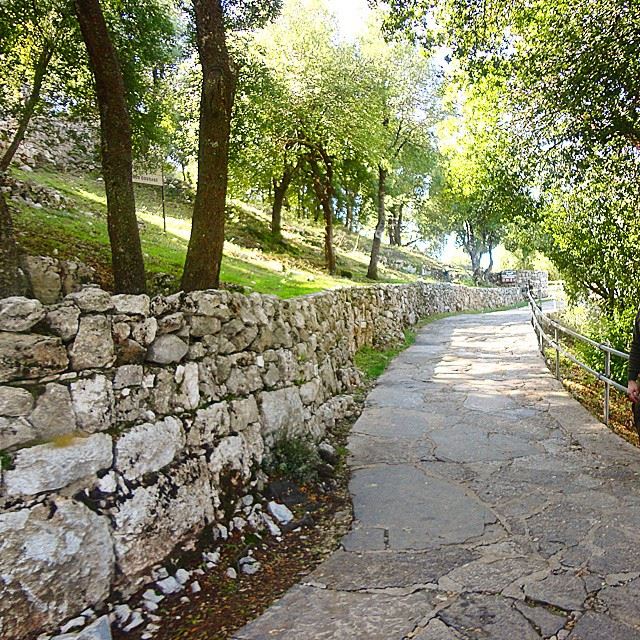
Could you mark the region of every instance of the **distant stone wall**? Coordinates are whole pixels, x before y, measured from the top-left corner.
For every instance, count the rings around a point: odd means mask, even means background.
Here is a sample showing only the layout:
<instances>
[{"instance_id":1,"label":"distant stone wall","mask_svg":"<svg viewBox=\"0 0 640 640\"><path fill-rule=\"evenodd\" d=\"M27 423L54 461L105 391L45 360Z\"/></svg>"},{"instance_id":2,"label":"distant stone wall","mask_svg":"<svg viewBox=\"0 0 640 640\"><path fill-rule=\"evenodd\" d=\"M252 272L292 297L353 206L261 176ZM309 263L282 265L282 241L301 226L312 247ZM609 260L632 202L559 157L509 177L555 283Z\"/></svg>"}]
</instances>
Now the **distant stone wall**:
<instances>
[{"instance_id":1,"label":"distant stone wall","mask_svg":"<svg viewBox=\"0 0 640 640\"><path fill-rule=\"evenodd\" d=\"M535 294L544 297L548 296L548 290L549 276L547 271L514 270L515 278L515 282L507 284L502 283L502 272L494 273L489 274L490 280L499 286L519 287L525 289L530 285L533 287Z\"/></svg>"},{"instance_id":2,"label":"distant stone wall","mask_svg":"<svg viewBox=\"0 0 640 640\"><path fill-rule=\"evenodd\" d=\"M384 344L400 338L404 328L435 312L498 307L520 301L520 289L479 288L424 283L343 289L287 300L265 295L207 291L150 299L143 295L113 295L94 287L86 287L49 306L22 297L0 300L0 458L4 466L0 481L0 637L6 640L23 637L101 603L116 589L127 592L136 587L149 567L169 554L176 544L195 537L209 523L228 523L228 500L255 485L266 450L279 437L298 434L319 440L329 425L353 411L352 393L362 382L352 359L359 346Z\"/></svg>"},{"instance_id":3,"label":"distant stone wall","mask_svg":"<svg viewBox=\"0 0 640 640\"><path fill-rule=\"evenodd\" d=\"M58 170L85 173L99 169L98 149L99 137L97 124L91 124L83 121L60 117L35 116L31 120L25 137L18 148L12 164L27 172L36 167L47 167ZM17 127L17 122L0 111L0 153L9 146Z\"/></svg>"}]
</instances>

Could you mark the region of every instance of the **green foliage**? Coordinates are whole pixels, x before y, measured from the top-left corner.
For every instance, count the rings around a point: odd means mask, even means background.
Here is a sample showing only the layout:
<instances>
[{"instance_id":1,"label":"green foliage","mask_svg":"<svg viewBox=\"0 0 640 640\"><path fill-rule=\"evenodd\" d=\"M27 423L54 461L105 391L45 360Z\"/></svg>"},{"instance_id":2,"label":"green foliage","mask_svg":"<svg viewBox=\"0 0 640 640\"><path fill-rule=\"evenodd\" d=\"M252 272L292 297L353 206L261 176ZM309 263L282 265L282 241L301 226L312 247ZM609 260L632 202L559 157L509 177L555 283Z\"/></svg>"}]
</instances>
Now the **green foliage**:
<instances>
[{"instance_id":1,"label":"green foliage","mask_svg":"<svg viewBox=\"0 0 640 640\"><path fill-rule=\"evenodd\" d=\"M439 173L431 185L431 216L424 224L433 235L454 233L458 244L469 255L475 282L481 281L493 265L493 251L503 239L510 225L519 219L529 220L534 216L537 206L530 192L526 177L511 156L512 137L503 126L496 114L494 89L485 84L482 89L466 86L467 98L441 129L443 141ZM485 272L481 267L481 260L486 253L490 257L489 267ZM460 99L456 92L456 100Z\"/></svg>"},{"instance_id":2,"label":"green foliage","mask_svg":"<svg viewBox=\"0 0 640 640\"><path fill-rule=\"evenodd\" d=\"M596 342L606 344L620 351L629 352L633 324L637 310L633 309L624 309L610 317L603 314L598 307L590 306L571 307L559 314L559 321ZM603 352L585 342L575 339L564 339L565 346L581 361L597 371L604 372L605 368L605 356ZM611 377L626 387L627 361L612 355L610 363Z\"/></svg>"},{"instance_id":3,"label":"green foliage","mask_svg":"<svg viewBox=\"0 0 640 640\"><path fill-rule=\"evenodd\" d=\"M5 471L11 469L13 463L13 459L11 455L4 451L0 451L0 471Z\"/></svg>"},{"instance_id":4,"label":"green foliage","mask_svg":"<svg viewBox=\"0 0 640 640\"><path fill-rule=\"evenodd\" d=\"M318 480L318 468L321 462L317 449L313 442L302 437L285 436L275 443L266 466L266 472L272 476L284 477L300 484L308 484Z\"/></svg>"},{"instance_id":5,"label":"green foliage","mask_svg":"<svg viewBox=\"0 0 640 640\"><path fill-rule=\"evenodd\" d=\"M385 350L378 349L368 346L361 347L356 353L354 359L357 368L364 374L366 379L370 380L374 380L382 374L389 364L396 356L415 342L416 336L416 332L408 328L404 333L404 338L403 342L396 346Z\"/></svg>"}]
</instances>

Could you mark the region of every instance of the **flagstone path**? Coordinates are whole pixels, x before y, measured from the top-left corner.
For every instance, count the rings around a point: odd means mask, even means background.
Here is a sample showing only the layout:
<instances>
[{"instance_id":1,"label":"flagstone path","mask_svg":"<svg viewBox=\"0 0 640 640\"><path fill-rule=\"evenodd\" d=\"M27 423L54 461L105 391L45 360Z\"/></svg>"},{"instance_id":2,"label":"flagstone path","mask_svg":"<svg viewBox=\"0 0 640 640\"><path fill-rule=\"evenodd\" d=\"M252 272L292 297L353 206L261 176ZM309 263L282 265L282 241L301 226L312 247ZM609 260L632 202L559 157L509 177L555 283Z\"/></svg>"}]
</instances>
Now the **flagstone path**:
<instances>
[{"instance_id":1,"label":"flagstone path","mask_svg":"<svg viewBox=\"0 0 640 640\"><path fill-rule=\"evenodd\" d=\"M527 310L450 317L422 328L415 345L398 356L371 392L349 440L355 522L340 549L259 618L236 633L235 640L403 640L524 640L544 638L579 640L640 640L640 451L611 433L568 395L546 369L537 350Z\"/></svg>"}]
</instances>

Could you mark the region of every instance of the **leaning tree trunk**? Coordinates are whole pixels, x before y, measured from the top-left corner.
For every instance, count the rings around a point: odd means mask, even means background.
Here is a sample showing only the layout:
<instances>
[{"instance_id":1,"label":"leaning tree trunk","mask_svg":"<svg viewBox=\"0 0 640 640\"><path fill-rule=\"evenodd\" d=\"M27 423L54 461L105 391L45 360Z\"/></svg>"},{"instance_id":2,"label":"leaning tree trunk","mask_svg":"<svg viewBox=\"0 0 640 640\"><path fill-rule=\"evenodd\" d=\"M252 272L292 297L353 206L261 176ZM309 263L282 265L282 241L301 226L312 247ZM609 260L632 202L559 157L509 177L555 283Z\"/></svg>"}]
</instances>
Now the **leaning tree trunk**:
<instances>
[{"instance_id":1,"label":"leaning tree trunk","mask_svg":"<svg viewBox=\"0 0 640 640\"><path fill-rule=\"evenodd\" d=\"M193 0L196 28L196 39L202 71L202 82L200 104L199 142L198 159L198 181L193 213L192 226L182 280L182 288L186 291L219 287L219 283L224 241L225 212L228 176L228 161L231 114L235 95L236 77L227 48L222 4L220 0Z\"/></svg>"},{"instance_id":2,"label":"leaning tree trunk","mask_svg":"<svg viewBox=\"0 0 640 640\"><path fill-rule=\"evenodd\" d=\"M107 220L111 246L112 266L116 291L126 293L140 293L145 291L145 271L136 215L132 176L132 143L131 126L126 99L125 86L116 51L110 37L99 0L75 0L76 13L87 50L90 64L95 80L96 92L100 115L102 169L107 200Z\"/></svg>"},{"instance_id":3,"label":"leaning tree trunk","mask_svg":"<svg viewBox=\"0 0 640 640\"><path fill-rule=\"evenodd\" d=\"M5 172L8 168L18 148L24 137L30 121L40 97L43 81L53 54L53 46L48 43L45 43L38 57L34 70L34 74L33 85L29 97L25 103L18 121L18 126L11 142L0 159L0 173Z\"/></svg>"},{"instance_id":4,"label":"leaning tree trunk","mask_svg":"<svg viewBox=\"0 0 640 640\"><path fill-rule=\"evenodd\" d=\"M319 169L318 162L314 159L310 160L313 180L312 180L315 193L323 213L325 228L324 248L325 260L327 270L330 275L335 275L336 271L336 260L333 242L333 209L332 205L333 187L333 173L331 160L326 154L322 153L325 169L324 177Z\"/></svg>"},{"instance_id":5,"label":"leaning tree trunk","mask_svg":"<svg viewBox=\"0 0 640 640\"><path fill-rule=\"evenodd\" d=\"M380 164L378 168L379 173L377 203L378 219L374 234L370 259L367 275L367 277L374 280L378 280L378 263L381 244L385 226L385 205L386 183L387 172Z\"/></svg>"},{"instance_id":6,"label":"leaning tree trunk","mask_svg":"<svg viewBox=\"0 0 640 640\"><path fill-rule=\"evenodd\" d=\"M3 192L0 189L0 298L18 295L26 295L30 290L29 280L21 265L21 253L14 234L11 214Z\"/></svg>"},{"instance_id":7,"label":"leaning tree trunk","mask_svg":"<svg viewBox=\"0 0 640 640\"><path fill-rule=\"evenodd\" d=\"M296 167L286 164L279 182L273 178L273 202L272 209L271 230L274 236L281 237L282 210L285 197L294 175Z\"/></svg>"}]
</instances>

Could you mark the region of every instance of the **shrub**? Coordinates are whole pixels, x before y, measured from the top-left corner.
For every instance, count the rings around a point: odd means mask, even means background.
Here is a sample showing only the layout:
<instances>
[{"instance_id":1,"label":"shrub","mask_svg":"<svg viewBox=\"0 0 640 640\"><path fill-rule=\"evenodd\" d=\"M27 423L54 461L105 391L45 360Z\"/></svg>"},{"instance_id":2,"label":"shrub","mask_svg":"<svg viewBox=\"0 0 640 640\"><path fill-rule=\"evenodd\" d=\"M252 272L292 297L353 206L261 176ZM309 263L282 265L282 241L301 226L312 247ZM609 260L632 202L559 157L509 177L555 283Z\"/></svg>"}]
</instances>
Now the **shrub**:
<instances>
[{"instance_id":1,"label":"shrub","mask_svg":"<svg viewBox=\"0 0 640 640\"><path fill-rule=\"evenodd\" d=\"M314 444L308 439L300 437L291 437L285 436L276 442L264 470L270 475L284 477L300 484L307 484L318 480L318 468L321 463L320 457Z\"/></svg>"}]
</instances>

